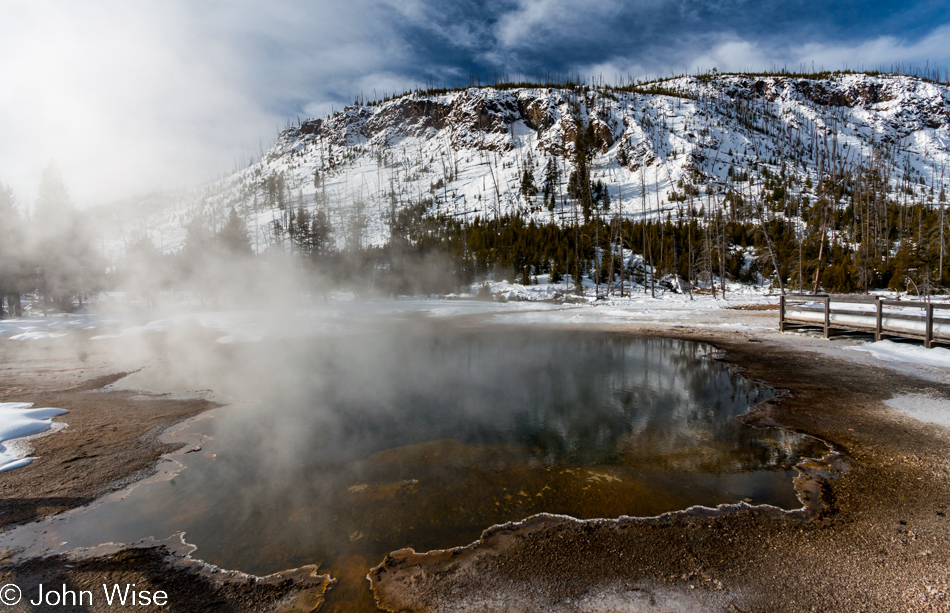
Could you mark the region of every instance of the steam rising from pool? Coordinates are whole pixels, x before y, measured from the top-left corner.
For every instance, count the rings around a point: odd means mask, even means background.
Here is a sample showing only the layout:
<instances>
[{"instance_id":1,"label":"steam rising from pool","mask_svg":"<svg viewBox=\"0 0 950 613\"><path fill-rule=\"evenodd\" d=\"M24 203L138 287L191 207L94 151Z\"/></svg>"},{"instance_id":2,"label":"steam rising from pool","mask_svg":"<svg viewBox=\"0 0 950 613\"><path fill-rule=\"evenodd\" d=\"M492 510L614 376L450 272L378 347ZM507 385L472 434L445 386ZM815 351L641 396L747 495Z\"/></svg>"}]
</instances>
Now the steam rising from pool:
<instances>
[{"instance_id":1,"label":"steam rising from pool","mask_svg":"<svg viewBox=\"0 0 950 613\"><path fill-rule=\"evenodd\" d=\"M581 518L655 515L692 506L747 501L799 508L792 485L793 467L801 457L823 453L814 439L777 430L754 430L733 419L773 393L707 356L713 348L692 342L565 331L465 329L448 324L402 322L368 326L304 341L219 346L214 373L164 363L135 375L129 382L144 387L179 376L212 382L212 388L237 400L211 423L213 439L185 458L188 468L171 480L142 486L120 502L105 504L50 528L72 547L167 536L182 530L198 548L196 556L221 566L261 574L318 562L343 581L335 590L345 592L347 581L365 590L362 576L388 552L408 546L420 551L468 544L489 526L547 511Z\"/></svg>"}]
</instances>

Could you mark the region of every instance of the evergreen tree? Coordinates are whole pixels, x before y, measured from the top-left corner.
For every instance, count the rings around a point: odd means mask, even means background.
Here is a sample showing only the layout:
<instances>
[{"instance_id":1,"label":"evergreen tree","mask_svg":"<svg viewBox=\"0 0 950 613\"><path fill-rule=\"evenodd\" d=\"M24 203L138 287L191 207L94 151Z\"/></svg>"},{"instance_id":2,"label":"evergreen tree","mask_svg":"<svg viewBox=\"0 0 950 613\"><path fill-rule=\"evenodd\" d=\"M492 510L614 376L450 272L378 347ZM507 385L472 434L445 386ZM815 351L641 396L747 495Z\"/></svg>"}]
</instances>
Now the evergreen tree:
<instances>
[{"instance_id":1,"label":"evergreen tree","mask_svg":"<svg viewBox=\"0 0 950 613\"><path fill-rule=\"evenodd\" d=\"M558 191L558 184L560 176L556 161L554 157L550 157L547 163L544 171L543 188L543 200L549 211L553 212L555 207L556 199L556 195Z\"/></svg>"},{"instance_id":2,"label":"evergreen tree","mask_svg":"<svg viewBox=\"0 0 950 613\"><path fill-rule=\"evenodd\" d=\"M247 232L246 224L237 213L234 208L231 208L228 221L217 235L217 242L228 254L240 256L248 256L252 254L252 247Z\"/></svg>"},{"instance_id":3,"label":"evergreen tree","mask_svg":"<svg viewBox=\"0 0 950 613\"><path fill-rule=\"evenodd\" d=\"M521 180L520 191L522 196L528 201L536 195L538 190L535 181L534 175L532 169L528 166L526 166L523 171Z\"/></svg>"},{"instance_id":4,"label":"evergreen tree","mask_svg":"<svg viewBox=\"0 0 950 613\"><path fill-rule=\"evenodd\" d=\"M35 245L34 260L37 274L36 289L44 298L47 305L63 310L71 310L78 299L78 306L82 306L84 295L98 291L104 274L105 264L95 248L91 228L87 223L89 218L78 213L71 204L68 191L61 175L55 165L51 164L44 169L39 187L35 213L32 222Z\"/></svg>"},{"instance_id":5,"label":"evergreen tree","mask_svg":"<svg viewBox=\"0 0 950 613\"><path fill-rule=\"evenodd\" d=\"M626 140L621 140L621 141L618 147L618 162L622 167L626 167L629 163L629 153L627 149Z\"/></svg>"},{"instance_id":6,"label":"evergreen tree","mask_svg":"<svg viewBox=\"0 0 950 613\"><path fill-rule=\"evenodd\" d=\"M0 319L4 316L4 301L6 301L6 312L9 316L16 317L22 315L20 296L27 288L29 265L23 233L23 220L17 208L13 192L10 187L0 183Z\"/></svg>"},{"instance_id":7,"label":"evergreen tree","mask_svg":"<svg viewBox=\"0 0 950 613\"><path fill-rule=\"evenodd\" d=\"M594 136L592 123L587 122L585 128L580 128L581 119L576 119L574 124L578 126L574 143L574 169L571 173L568 183L568 195L580 204L583 213L585 224L589 221L592 214L594 205L592 197L590 173L590 166L593 156L593 144Z\"/></svg>"},{"instance_id":8,"label":"evergreen tree","mask_svg":"<svg viewBox=\"0 0 950 613\"><path fill-rule=\"evenodd\" d=\"M325 210L321 209L315 213L311 222L310 232L311 250L310 252L312 257L322 257L329 254L331 247L331 242L332 228L329 217Z\"/></svg>"},{"instance_id":9,"label":"evergreen tree","mask_svg":"<svg viewBox=\"0 0 950 613\"><path fill-rule=\"evenodd\" d=\"M207 225L205 217L201 215L197 215L186 225L186 233L182 249L182 253L191 258L202 259L208 253L213 242L213 236Z\"/></svg>"}]
</instances>

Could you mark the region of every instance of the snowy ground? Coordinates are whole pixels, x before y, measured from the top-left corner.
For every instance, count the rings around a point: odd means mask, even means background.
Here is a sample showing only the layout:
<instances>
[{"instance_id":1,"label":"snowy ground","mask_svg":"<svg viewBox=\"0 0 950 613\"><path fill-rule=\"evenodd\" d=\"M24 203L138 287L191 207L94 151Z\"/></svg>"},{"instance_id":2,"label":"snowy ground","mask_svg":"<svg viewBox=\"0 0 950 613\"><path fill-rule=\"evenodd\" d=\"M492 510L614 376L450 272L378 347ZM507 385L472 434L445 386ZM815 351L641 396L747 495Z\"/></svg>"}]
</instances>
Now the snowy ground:
<instances>
[{"instance_id":1,"label":"snowy ground","mask_svg":"<svg viewBox=\"0 0 950 613\"><path fill-rule=\"evenodd\" d=\"M885 403L890 407L904 414L917 420L950 428L950 400L927 394L901 394Z\"/></svg>"},{"instance_id":2,"label":"snowy ground","mask_svg":"<svg viewBox=\"0 0 950 613\"><path fill-rule=\"evenodd\" d=\"M170 192L149 196L142 217L123 212L103 242L106 256L115 262L138 237L146 236L165 253L178 250L185 240L187 222L201 214L217 232L235 209L246 222L256 252L276 246L273 229L283 216L282 209L303 207L311 215L326 207L339 249L347 245L346 226L357 208L365 224L362 244L383 245L389 237L388 215L395 200L399 207L433 198L433 212L468 220L518 213L528 222L571 224L578 212L565 193L570 174L576 111L610 137L591 161L591 179L607 183L613 212L628 219L676 217L687 208L683 185L698 182L697 208L710 207L706 187L720 196L736 174L751 173L755 180L741 188L758 199L767 184L755 175L787 173L802 185L807 180L818 183L820 152L832 139L851 164L873 165L882 141L901 144L889 150L889 198L905 197L907 188L922 202L950 162L950 133L944 119L948 88L907 77L838 75L829 80L800 82L805 89L835 91L856 102L847 106L814 103L787 77L750 78L739 75L713 79L678 78L655 84L674 95L595 90L590 100L575 109L576 92L541 87L501 90L487 87L437 95L411 94L377 105L352 106L328 119L319 130L300 130L299 126L284 131L263 158L241 171L191 192ZM538 194L526 198L519 188L524 169L531 169L540 188L549 162L559 171L554 210L548 211ZM528 125L518 108L531 108L545 116L537 128ZM448 119L417 116L420 108L441 109ZM880 92L882 103L864 100L865 92ZM798 153L799 163L787 163L791 147ZM736 114L739 103L755 110L750 114ZM795 187L814 198L814 188ZM621 149L630 159L622 164Z\"/></svg>"},{"instance_id":3,"label":"snowy ground","mask_svg":"<svg viewBox=\"0 0 950 613\"><path fill-rule=\"evenodd\" d=\"M854 350L867 352L884 361L914 363L945 368L950 368L950 350L943 348L936 347L929 349L925 348L921 345L900 343L888 340L884 340L876 342L847 348Z\"/></svg>"},{"instance_id":4,"label":"snowy ground","mask_svg":"<svg viewBox=\"0 0 950 613\"><path fill-rule=\"evenodd\" d=\"M867 336L837 335L827 342L814 332L779 334L777 310L778 296L763 288L730 284L726 296L695 293L691 295L658 289L655 298L636 285L628 296L597 299L593 285L583 296L573 295L565 284L552 285L542 276L537 284L527 286L502 282L474 286L469 294L430 299L424 298L361 300L346 292L333 293L327 301L282 308L276 305L267 310L219 311L176 311L115 315L125 307L118 296L106 296L82 314L0 320L0 338L30 345L37 341L64 344L73 342L80 353L117 354L111 342L124 342L121 359L112 355L113 366L127 372L142 367L141 360L150 357L148 339L170 331L186 339L199 336L222 345L288 338L298 339L361 332L370 335L379 321L463 319L485 325L538 325L580 327L626 327L651 331L696 329L715 334L743 333L813 350L843 360L887 368L936 381L950 381L950 348L924 349L919 342L871 341ZM130 348L141 350L135 357Z\"/></svg>"},{"instance_id":5,"label":"snowy ground","mask_svg":"<svg viewBox=\"0 0 950 613\"><path fill-rule=\"evenodd\" d=\"M325 302L283 309L236 311L200 311L145 315L136 313L134 324L128 317L113 315L112 307L119 306L111 295L104 297L98 311L95 305L85 314L38 316L0 320L0 336L15 341L32 341L65 337L71 332L80 332L92 342L123 337L145 336L188 326L197 327L218 334L217 343L230 343L318 335L352 330L351 324L378 318L432 317L437 319L476 316L498 324L572 324L597 323L610 324L639 323L676 326L709 326L716 315L731 307L778 304L778 297L758 288L733 284L725 296L695 293L691 295L658 289L654 298L639 286L626 296L596 299L595 285L589 282L585 296L575 296L565 284L551 285L542 277L538 285L525 286L504 281L485 284L489 293L478 300L479 285L473 286L473 293L437 298L414 298L359 300L350 293L338 292ZM726 327L744 328L749 325L739 322L721 322Z\"/></svg>"},{"instance_id":6,"label":"snowy ground","mask_svg":"<svg viewBox=\"0 0 950 613\"><path fill-rule=\"evenodd\" d=\"M694 292L690 294L656 288L655 296L640 286L626 287L626 296L598 297L596 285L585 279L585 295L577 296L566 283L549 284L545 274L530 286L505 281L474 284L469 293L437 298L424 297L362 300L347 292L335 292L325 301L259 310L174 310L146 313L138 312L119 295L105 295L82 314L39 316L0 320L0 337L15 341L32 341L78 335L93 343L110 339L143 337L172 330L201 330L223 344L285 338L300 338L353 331L353 325L366 324L378 319L477 317L489 324L542 325L637 325L769 331L777 330L777 312L764 310L778 304L779 296L764 287L730 284L725 295ZM950 350L938 348L928 350L916 345L884 341L851 347L883 361L913 363L950 369ZM744 306L763 311L741 311Z\"/></svg>"},{"instance_id":7,"label":"snowy ground","mask_svg":"<svg viewBox=\"0 0 950 613\"><path fill-rule=\"evenodd\" d=\"M95 329L105 323L104 317L93 314L84 314L76 315L59 314L47 316L30 316L0 320L0 336L4 336L12 340L37 340L62 337L66 336L70 330Z\"/></svg>"},{"instance_id":8,"label":"snowy ground","mask_svg":"<svg viewBox=\"0 0 950 613\"><path fill-rule=\"evenodd\" d=\"M56 408L32 408L33 403L0 403L0 473L29 465L35 458L27 457L30 448L24 438L45 432L53 428L52 418L69 412ZM65 427L65 424L60 423L56 426Z\"/></svg>"}]
</instances>

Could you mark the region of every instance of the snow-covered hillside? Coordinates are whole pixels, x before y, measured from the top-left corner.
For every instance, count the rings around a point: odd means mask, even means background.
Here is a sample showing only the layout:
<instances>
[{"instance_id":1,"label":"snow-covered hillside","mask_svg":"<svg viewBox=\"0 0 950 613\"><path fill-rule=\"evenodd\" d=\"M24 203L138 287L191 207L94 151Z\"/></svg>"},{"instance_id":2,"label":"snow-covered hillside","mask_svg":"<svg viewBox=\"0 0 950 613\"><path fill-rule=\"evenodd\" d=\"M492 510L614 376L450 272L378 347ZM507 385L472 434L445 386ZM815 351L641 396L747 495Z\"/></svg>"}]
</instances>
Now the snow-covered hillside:
<instances>
[{"instance_id":1,"label":"snow-covered hillside","mask_svg":"<svg viewBox=\"0 0 950 613\"><path fill-rule=\"evenodd\" d=\"M730 75L678 78L626 88L575 87L473 88L459 91L408 94L385 102L353 105L329 118L307 120L282 132L263 158L239 172L139 218L124 220L110 250L116 255L132 236L147 234L155 245L172 252L182 243L186 223L201 214L213 228L222 226L232 207L245 218L256 251L279 244L279 228L285 228L291 210L326 211L338 246L380 244L389 236L387 221L392 210L430 199L432 209L454 217L492 216L517 213L543 221L555 219L569 224L579 213L566 188L574 163L575 135L589 126L595 145L589 179L605 183L609 192L612 213L634 218L672 214L689 206L711 210L722 205L730 187L758 198L767 184L762 179L779 174L783 166L804 194L818 183L821 172L874 167L888 176L891 197L926 201L941 190L950 157L950 88L911 77L835 74L820 78ZM521 181L529 168L540 191L550 165L558 170L551 211L541 193L525 195Z\"/></svg>"}]
</instances>

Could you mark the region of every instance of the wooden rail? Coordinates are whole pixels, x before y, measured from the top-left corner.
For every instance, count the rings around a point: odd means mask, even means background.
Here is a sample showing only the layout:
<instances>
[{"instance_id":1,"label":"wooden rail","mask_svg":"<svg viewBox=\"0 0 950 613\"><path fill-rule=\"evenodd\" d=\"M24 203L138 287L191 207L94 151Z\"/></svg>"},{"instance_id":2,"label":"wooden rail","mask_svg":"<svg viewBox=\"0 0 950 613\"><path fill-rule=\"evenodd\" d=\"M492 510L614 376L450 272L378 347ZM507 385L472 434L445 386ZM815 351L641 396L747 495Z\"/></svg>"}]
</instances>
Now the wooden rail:
<instances>
[{"instance_id":1,"label":"wooden rail","mask_svg":"<svg viewBox=\"0 0 950 613\"><path fill-rule=\"evenodd\" d=\"M875 296L839 294L790 294L780 298L779 329L784 332L789 326L822 328L825 338L829 338L831 329L873 332L877 341L886 336L922 339L925 347L930 348L934 342L950 343L950 315L942 313L950 310L950 304L893 300Z\"/></svg>"}]
</instances>

